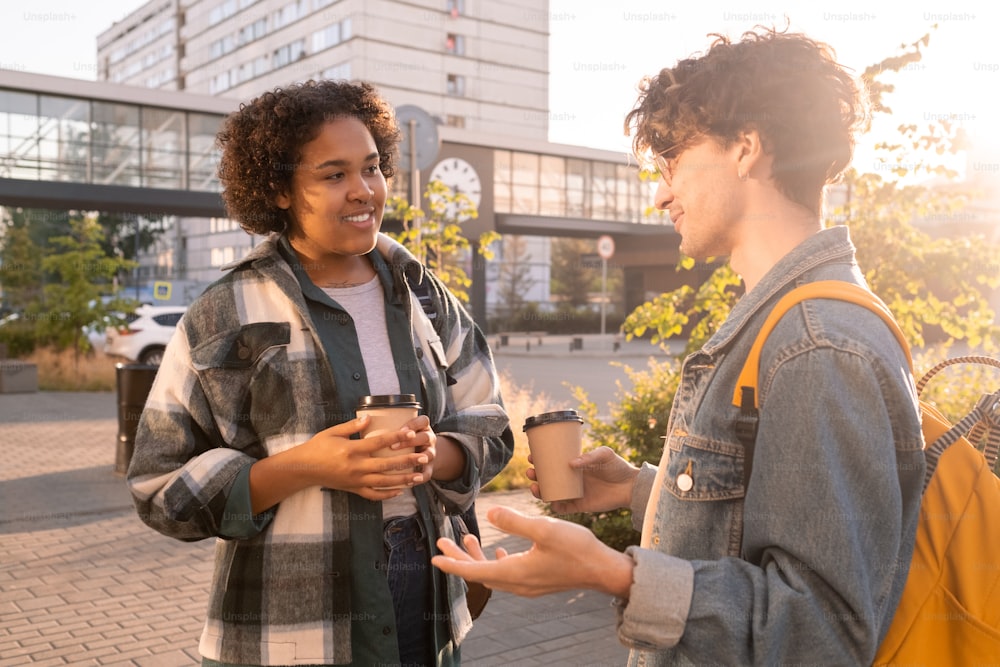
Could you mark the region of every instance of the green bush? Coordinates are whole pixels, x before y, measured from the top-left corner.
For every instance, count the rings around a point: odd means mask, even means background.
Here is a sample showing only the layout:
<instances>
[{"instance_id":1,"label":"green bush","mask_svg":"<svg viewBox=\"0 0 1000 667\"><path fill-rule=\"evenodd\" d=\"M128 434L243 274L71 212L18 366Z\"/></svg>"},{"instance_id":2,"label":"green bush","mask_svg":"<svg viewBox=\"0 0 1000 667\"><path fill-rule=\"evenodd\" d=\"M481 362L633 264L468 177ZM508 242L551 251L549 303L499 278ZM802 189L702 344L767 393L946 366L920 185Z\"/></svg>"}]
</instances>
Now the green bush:
<instances>
[{"instance_id":1,"label":"green bush","mask_svg":"<svg viewBox=\"0 0 1000 667\"><path fill-rule=\"evenodd\" d=\"M6 346L8 356L14 358L23 357L33 352L36 347L36 335L30 323L24 318L7 322L0 328L0 343Z\"/></svg>"}]
</instances>

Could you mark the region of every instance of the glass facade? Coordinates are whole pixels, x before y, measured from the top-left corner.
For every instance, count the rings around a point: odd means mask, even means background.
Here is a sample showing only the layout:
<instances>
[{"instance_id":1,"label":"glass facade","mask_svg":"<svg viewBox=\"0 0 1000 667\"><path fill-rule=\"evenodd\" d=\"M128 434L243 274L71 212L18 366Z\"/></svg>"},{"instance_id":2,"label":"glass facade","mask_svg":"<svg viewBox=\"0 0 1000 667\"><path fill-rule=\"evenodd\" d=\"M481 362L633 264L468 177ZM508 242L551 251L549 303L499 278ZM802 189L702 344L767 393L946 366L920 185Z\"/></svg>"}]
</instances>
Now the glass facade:
<instances>
[{"instance_id":1,"label":"glass facade","mask_svg":"<svg viewBox=\"0 0 1000 667\"><path fill-rule=\"evenodd\" d=\"M202 113L140 105L0 89L0 177L30 180L56 181L200 191L220 191L216 170L219 158L214 139L223 119L223 115Z\"/></svg>"},{"instance_id":2,"label":"glass facade","mask_svg":"<svg viewBox=\"0 0 1000 667\"><path fill-rule=\"evenodd\" d=\"M214 141L224 116L216 114L100 100L0 89L0 178L70 182L214 192L221 190L216 172L220 156ZM655 212L648 214L652 201L653 185L639 180L637 167L615 162L494 149L494 204L496 213L662 224L664 218Z\"/></svg>"},{"instance_id":3,"label":"glass facade","mask_svg":"<svg viewBox=\"0 0 1000 667\"><path fill-rule=\"evenodd\" d=\"M637 167L618 163L504 150L494 150L494 209L498 213L591 219L638 223L663 224L663 216L656 212L649 213L653 200L654 184L640 181Z\"/></svg>"}]
</instances>

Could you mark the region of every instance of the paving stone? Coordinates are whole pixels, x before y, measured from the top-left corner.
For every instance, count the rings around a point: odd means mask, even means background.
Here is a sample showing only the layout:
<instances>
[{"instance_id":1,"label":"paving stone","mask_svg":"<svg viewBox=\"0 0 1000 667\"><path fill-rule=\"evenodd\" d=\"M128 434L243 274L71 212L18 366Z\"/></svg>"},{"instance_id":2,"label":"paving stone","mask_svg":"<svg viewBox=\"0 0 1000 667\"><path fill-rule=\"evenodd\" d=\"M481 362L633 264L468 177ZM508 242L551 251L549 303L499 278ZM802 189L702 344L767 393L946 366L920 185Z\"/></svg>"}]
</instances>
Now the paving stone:
<instances>
[{"instance_id":1,"label":"paving stone","mask_svg":"<svg viewBox=\"0 0 1000 667\"><path fill-rule=\"evenodd\" d=\"M122 478L113 472L116 419L115 395L39 393L34 401L16 404L8 399L14 395L0 395L0 442L4 442L5 460L0 472L0 486L5 502L0 504L0 667L53 664L90 665L139 665L143 667L187 667L199 664L198 645L206 607L214 557L214 540L185 543L158 534L136 518ZM593 593L556 596L528 600L497 592L463 645L463 663L472 667L503 665L560 667L581 664L623 664L626 652L614 637L614 616L605 597ZM483 495L477 506L482 516L493 505L505 505L527 513L539 513L541 505L524 490ZM488 553L497 543L515 552L528 546L528 542L501 534L482 517L480 521ZM18 492L18 504L6 503L11 489Z\"/></svg>"}]
</instances>

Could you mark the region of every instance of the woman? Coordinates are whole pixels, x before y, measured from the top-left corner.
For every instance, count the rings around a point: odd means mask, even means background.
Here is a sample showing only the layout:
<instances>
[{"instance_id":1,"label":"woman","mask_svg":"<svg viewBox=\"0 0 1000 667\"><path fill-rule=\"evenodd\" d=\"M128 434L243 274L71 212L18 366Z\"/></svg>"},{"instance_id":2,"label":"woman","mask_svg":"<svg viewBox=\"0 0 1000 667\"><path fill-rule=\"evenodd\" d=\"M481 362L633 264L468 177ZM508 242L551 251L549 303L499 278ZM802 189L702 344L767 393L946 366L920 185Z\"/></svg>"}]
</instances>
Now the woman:
<instances>
[{"instance_id":1,"label":"woman","mask_svg":"<svg viewBox=\"0 0 1000 667\"><path fill-rule=\"evenodd\" d=\"M436 537L453 535L451 517L470 507L479 489L507 463L514 449L491 355L484 338L455 297L404 248L379 232L400 133L390 106L367 84L313 81L264 94L228 117L218 138L223 153L219 172L228 213L250 233L270 235L191 305L166 352L139 426L128 481L142 520L162 533L185 541L219 536L215 573L200 649L206 665L458 664L458 646L471 626L461 579L436 573L429 565ZM355 418L356 401L366 394L416 394L423 412L397 433L359 440L368 418ZM417 286L429 293L433 320L421 307L412 290ZM415 447L415 452L375 459L373 451Z\"/></svg>"}]
</instances>

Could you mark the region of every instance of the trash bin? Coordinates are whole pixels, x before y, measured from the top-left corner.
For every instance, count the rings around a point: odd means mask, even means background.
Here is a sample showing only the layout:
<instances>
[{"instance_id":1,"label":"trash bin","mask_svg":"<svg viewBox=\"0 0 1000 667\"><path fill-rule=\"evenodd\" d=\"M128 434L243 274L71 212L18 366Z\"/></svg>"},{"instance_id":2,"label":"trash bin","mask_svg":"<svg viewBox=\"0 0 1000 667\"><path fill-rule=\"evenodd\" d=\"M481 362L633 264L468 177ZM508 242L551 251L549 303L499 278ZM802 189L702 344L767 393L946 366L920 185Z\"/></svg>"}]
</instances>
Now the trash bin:
<instances>
[{"instance_id":1,"label":"trash bin","mask_svg":"<svg viewBox=\"0 0 1000 667\"><path fill-rule=\"evenodd\" d=\"M127 364L117 363L116 368L116 382L118 401L118 431L115 468L116 473L123 474L127 472L133 453L138 424L157 371L158 366L143 364Z\"/></svg>"},{"instance_id":2,"label":"trash bin","mask_svg":"<svg viewBox=\"0 0 1000 667\"><path fill-rule=\"evenodd\" d=\"M500 340L500 345L501 347L508 346L509 344L509 336L506 334L500 334L499 338Z\"/></svg>"},{"instance_id":3,"label":"trash bin","mask_svg":"<svg viewBox=\"0 0 1000 667\"><path fill-rule=\"evenodd\" d=\"M570 350L583 350L583 337L573 337L571 343Z\"/></svg>"}]
</instances>

